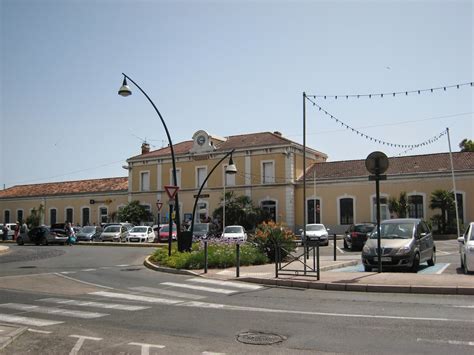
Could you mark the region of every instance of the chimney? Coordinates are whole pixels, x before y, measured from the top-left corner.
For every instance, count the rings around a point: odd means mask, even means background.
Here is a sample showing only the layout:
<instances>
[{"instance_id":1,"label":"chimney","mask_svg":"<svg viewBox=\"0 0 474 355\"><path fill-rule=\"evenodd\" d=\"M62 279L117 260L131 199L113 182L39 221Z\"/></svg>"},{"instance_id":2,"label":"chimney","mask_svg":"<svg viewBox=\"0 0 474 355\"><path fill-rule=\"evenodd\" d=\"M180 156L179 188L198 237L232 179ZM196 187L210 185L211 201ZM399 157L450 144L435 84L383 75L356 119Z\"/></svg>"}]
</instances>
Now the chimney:
<instances>
[{"instance_id":1,"label":"chimney","mask_svg":"<svg viewBox=\"0 0 474 355\"><path fill-rule=\"evenodd\" d=\"M276 131L272 132L276 135L281 137L282 135L282 133L278 131Z\"/></svg>"},{"instance_id":2,"label":"chimney","mask_svg":"<svg viewBox=\"0 0 474 355\"><path fill-rule=\"evenodd\" d=\"M149 143L143 142L141 146L142 155L143 154L145 154L150 152L150 145L148 144Z\"/></svg>"}]
</instances>

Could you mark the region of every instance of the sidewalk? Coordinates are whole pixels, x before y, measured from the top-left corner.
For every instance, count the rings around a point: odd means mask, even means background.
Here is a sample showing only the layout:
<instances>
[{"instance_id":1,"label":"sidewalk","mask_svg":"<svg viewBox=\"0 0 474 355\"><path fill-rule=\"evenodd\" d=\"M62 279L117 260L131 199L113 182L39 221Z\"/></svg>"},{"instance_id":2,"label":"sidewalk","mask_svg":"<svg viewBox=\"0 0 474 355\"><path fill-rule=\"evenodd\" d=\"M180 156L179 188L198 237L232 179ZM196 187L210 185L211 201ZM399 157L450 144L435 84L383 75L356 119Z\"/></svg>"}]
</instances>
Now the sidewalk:
<instances>
[{"instance_id":1,"label":"sidewalk","mask_svg":"<svg viewBox=\"0 0 474 355\"><path fill-rule=\"evenodd\" d=\"M401 293L428 294L474 295L474 275L442 274L419 274L404 272L335 272L330 270L358 264L360 259L351 257L333 261L333 257L321 256L320 261L320 280L318 281L315 273L307 272L306 277L303 273L303 263L295 263L288 265L285 269L298 270L298 275L293 271L279 271L279 276L275 279L275 264L270 264L254 266L240 266L239 277L236 277L236 268L218 269L209 269L207 273L202 270L178 270L162 267L152 264L149 260L145 260L145 266L157 271L179 273L221 280L236 280L274 286L279 286L340 291L378 292ZM312 259L309 264L312 267Z\"/></svg>"}]
</instances>

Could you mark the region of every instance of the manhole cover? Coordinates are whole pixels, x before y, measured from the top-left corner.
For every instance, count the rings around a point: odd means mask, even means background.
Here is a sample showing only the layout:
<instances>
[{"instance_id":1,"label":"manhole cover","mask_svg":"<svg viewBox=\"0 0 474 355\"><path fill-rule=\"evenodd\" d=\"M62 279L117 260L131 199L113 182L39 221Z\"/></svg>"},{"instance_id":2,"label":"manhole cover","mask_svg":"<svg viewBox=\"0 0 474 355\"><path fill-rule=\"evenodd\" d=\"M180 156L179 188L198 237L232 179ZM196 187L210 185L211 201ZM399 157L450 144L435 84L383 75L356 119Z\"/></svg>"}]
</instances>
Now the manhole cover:
<instances>
[{"instance_id":1,"label":"manhole cover","mask_svg":"<svg viewBox=\"0 0 474 355\"><path fill-rule=\"evenodd\" d=\"M36 266L22 266L18 268L22 269L29 269L36 268Z\"/></svg>"},{"instance_id":2,"label":"manhole cover","mask_svg":"<svg viewBox=\"0 0 474 355\"><path fill-rule=\"evenodd\" d=\"M241 333L237 336L237 340L242 343L254 345L269 345L281 342L287 339L285 337L277 334L260 332L258 331L249 331Z\"/></svg>"}]
</instances>

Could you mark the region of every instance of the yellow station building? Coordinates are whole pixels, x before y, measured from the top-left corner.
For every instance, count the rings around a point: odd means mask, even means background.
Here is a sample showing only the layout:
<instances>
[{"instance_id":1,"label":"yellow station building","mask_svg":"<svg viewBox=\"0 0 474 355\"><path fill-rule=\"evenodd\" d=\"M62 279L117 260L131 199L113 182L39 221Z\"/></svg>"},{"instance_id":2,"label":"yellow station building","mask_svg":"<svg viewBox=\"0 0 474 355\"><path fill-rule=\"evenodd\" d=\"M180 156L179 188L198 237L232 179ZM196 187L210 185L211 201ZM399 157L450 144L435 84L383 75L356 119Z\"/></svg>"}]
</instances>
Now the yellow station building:
<instances>
[{"instance_id":1,"label":"yellow station building","mask_svg":"<svg viewBox=\"0 0 474 355\"><path fill-rule=\"evenodd\" d=\"M375 183L368 180L369 174L365 167L365 159L345 161L327 162L328 157L325 153L306 147L306 175L303 170L303 146L286 138L279 132L264 132L223 137L212 135L202 129L193 134L191 140L174 144L179 200L180 221L190 218L197 193L201 185L211 171L226 154L233 150L232 158L238 172L234 175L225 174L228 159L219 164L209 177L198 202L196 219L212 216L212 212L221 205L224 191L250 197L254 204L267 210L276 222L281 222L296 232L304 223L304 203L306 203L306 223L323 223L328 226L343 226L354 223L375 220ZM34 208L44 207L44 224L68 221L81 225L102 223L116 220L118 210L130 201L137 200L157 218L158 214L157 200L164 204L159 214L163 222L168 216L168 198L164 186L173 185L171 151L169 147L151 151L148 144L143 143L140 154L127 159L125 167L128 171L128 176L124 177L15 186L0 191L0 223L10 223L27 217ZM390 158L386 181L380 183L382 218L390 218L388 199L404 192L408 195L410 216L423 218L428 220L440 211L429 209L431 193L438 189L453 191L453 178L449 153L432 154ZM452 154L454 178L457 193L459 217L462 223L474 221L474 152L457 152ZM303 201L303 179L306 180L306 201Z\"/></svg>"}]
</instances>

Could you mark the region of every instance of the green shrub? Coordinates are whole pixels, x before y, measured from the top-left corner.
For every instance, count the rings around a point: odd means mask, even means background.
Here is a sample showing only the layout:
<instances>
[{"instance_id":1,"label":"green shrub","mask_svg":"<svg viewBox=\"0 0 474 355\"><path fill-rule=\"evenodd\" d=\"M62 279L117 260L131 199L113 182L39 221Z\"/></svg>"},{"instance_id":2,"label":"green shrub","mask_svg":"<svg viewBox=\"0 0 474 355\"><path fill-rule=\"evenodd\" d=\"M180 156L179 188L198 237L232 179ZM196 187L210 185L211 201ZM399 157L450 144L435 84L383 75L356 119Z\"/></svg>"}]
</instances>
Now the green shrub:
<instances>
[{"instance_id":1,"label":"green shrub","mask_svg":"<svg viewBox=\"0 0 474 355\"><path fill-rule=\"evenodd\" d=\"M257 226L255 233L251 240L261 252L265 254L271 261L275 261L275 246L279 246L281 249L281 258L285 258L290 253L296 251L296 244L294 243L295 237L293 233L281 225L281 224L272 221L268 222L264 222Z\"/></svg>"},{"instance_id":2,"label":"green shrub","mask_svg":"<svg viewBox=\"0 0 474 355\"><path fill-rule=\"evenodd\" d=\"M194 243L190 252L179 253L174 245L170 258L168 255L168 249L162 248L157 249L151 257L151 260L161 265L179 269L203 269L205 261L204 248L204 242ZM235 243L217 240L213 241L208 241L208 268L224 268L236 266L236 248ZM268 262L267 257L254 245L250 243L244 243L240 245L240 265L244 266L249 265L260 265Z\"/></svg>"}]
</instances>

